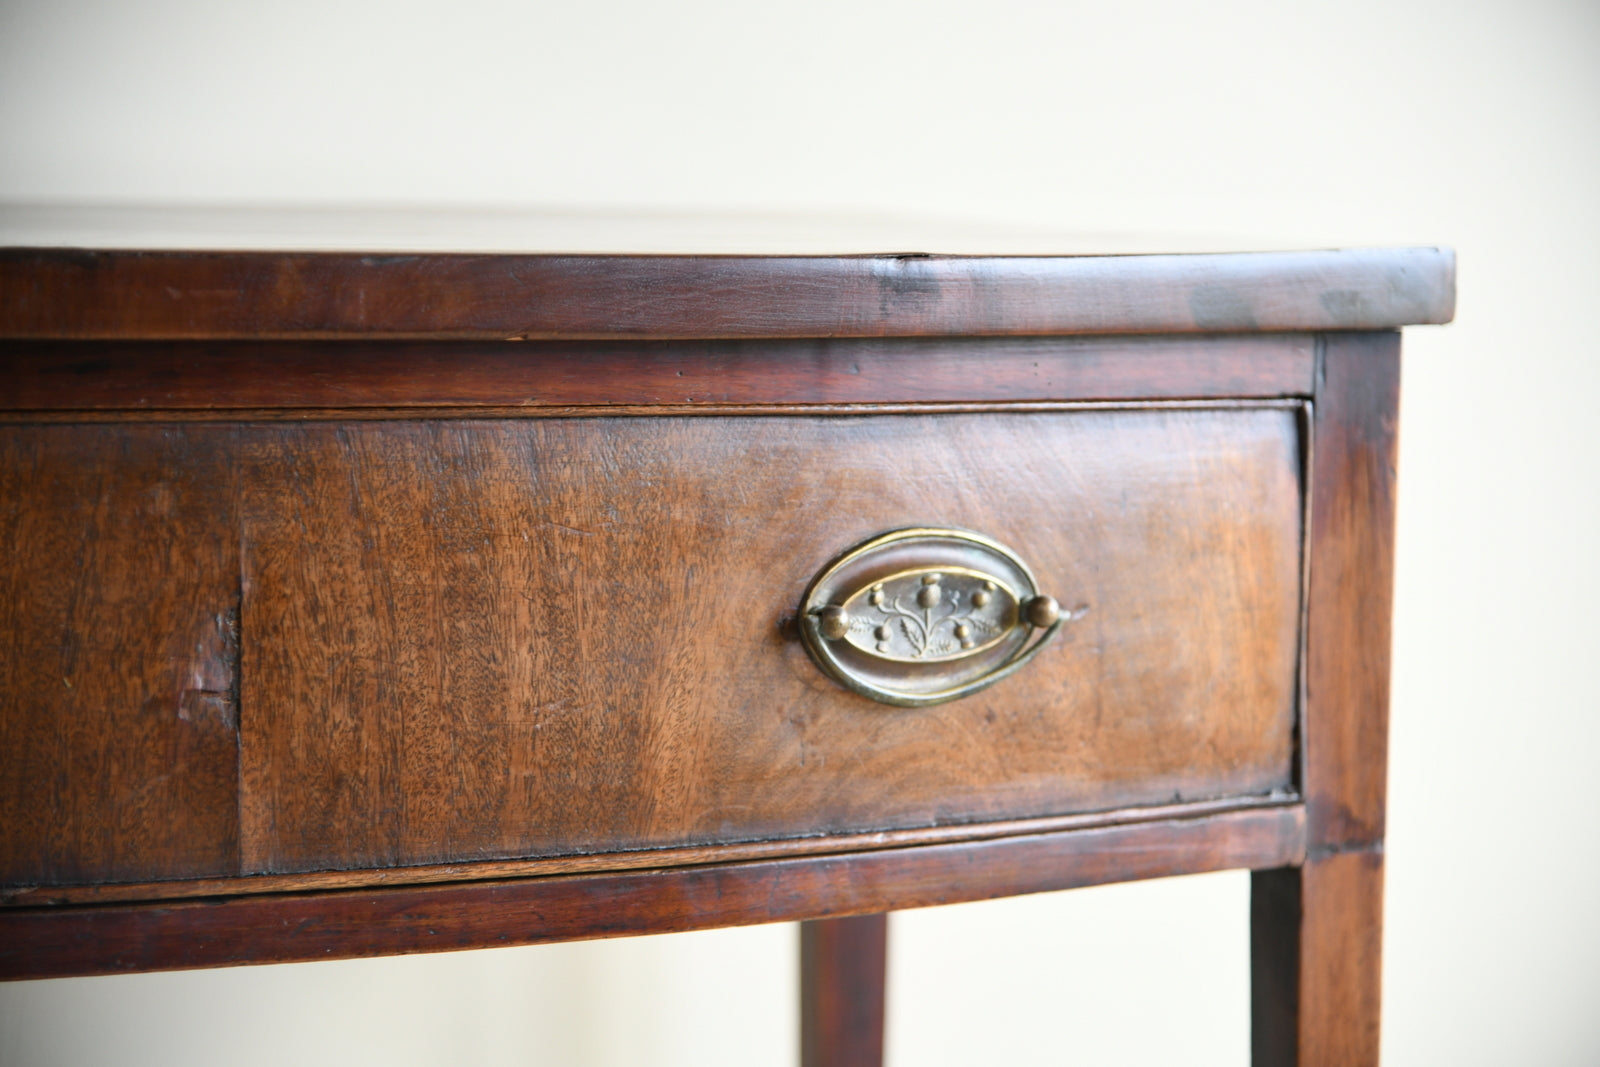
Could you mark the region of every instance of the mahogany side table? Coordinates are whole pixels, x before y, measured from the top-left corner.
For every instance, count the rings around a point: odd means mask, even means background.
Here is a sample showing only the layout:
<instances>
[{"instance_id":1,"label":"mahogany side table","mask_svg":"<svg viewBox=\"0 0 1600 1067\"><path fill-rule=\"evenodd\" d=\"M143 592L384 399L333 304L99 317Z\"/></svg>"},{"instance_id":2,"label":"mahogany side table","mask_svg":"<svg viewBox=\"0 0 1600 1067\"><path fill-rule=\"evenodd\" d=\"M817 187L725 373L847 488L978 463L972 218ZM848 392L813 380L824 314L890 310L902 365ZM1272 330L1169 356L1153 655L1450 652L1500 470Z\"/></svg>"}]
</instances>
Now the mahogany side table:
<instances>
[{"instance_id":1,"label":"mahogany side table","mask_svg":"<svg viewBox=\"0 0 1600 1067\"><path fill-rule=\"evenodd\" d=\"M1398 326L1451 319L1454 257L1441 249L1083 257L513 255L26 250L0 251L0 759L0 976L29 978L437 951L801 919L806 1063L876 1063L881 1053L884 915L888 910L1226 868L1250 868L1255 1063L1360 1065L1377 1060Z\"/></svg>"}]
</instances>

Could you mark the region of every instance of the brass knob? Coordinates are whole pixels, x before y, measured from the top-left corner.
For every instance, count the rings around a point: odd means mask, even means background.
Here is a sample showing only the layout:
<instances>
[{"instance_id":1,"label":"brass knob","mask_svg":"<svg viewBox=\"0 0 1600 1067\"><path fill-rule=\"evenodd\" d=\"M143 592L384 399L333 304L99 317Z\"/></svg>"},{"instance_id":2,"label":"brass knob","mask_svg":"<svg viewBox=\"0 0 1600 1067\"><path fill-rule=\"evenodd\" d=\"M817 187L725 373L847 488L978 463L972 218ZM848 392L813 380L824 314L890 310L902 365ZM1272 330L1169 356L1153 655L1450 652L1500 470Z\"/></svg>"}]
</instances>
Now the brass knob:
<instances>
[{"instance_id":1,"label":"brass knob","mask_svg":"<svg viewBox=\"0 0 1600 1067\"><path fill-rule=\"evenodd\" d=\"M1037 595L1028 600L1024 608L1024 616L1030 625L1040 628L1046 628L1055 624L1060 617L1060 605L1055 599L1047 595Z\"/></svg>"},{"instance_id":2,"label":"brass knob","mask_svg":"<svg viewBox=\"0 0 1600 1067\"><path fill-rule=\"evenodd\" d=\"M824 636L830 640L838 640L843 638L848 634L850 627L850 616L845 609L836 605L831 605L822 609L818 614L818 626Z\"/></svg>"}]
</instances>

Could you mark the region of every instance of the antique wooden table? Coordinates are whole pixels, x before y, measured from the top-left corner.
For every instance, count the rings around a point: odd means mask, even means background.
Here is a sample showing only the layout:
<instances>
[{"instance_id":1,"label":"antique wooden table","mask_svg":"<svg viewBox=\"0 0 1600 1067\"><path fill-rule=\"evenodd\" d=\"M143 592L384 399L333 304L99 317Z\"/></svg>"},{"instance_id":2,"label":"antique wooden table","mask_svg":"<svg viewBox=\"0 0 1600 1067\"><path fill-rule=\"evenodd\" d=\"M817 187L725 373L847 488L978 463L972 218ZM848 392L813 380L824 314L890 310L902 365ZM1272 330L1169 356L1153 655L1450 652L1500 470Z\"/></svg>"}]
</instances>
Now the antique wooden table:
<instances>
[{"instance_id":1,"label":"antique wooden table","mask_svg":"<svg viewBox=\"0 0 1600 1067\"><path fill-rule=\"evenodd\" d=\"M450 255L12 250L0 253L0 753L0 975L23 978L410 953L803 919L803 1049L807 1063L876 1063L881 1045L884 913L896 909L1226 868L1250 868L1256 1063L1371 1064L1377 1053L1398 326L1450 319L1454 258L1439 249L1057 258Z\"/></svg>"}]
</instances>

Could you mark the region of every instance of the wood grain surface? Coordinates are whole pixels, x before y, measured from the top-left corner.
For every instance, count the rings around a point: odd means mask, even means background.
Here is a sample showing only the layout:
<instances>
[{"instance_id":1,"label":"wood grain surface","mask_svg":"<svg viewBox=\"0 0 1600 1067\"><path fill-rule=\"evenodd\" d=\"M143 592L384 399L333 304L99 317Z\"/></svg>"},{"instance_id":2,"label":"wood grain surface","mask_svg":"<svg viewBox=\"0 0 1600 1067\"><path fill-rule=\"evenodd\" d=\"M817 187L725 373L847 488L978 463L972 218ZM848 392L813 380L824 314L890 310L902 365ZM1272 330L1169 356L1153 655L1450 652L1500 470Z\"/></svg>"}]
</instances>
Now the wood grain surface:
<instances>
[{"instance_id":1,"label":"wood grain surface","mask_svg":"<svg viewBox=\"0 0 1600 1067\"><path fill-rule=\"evenodd\" d=\"M1295 700L1300 512L1297 409L1154 408L1027 415L549 420L14 428L14 444L120 484L125 463L184 479L184 455L226 471L235 496L212 503L209 528L183 532L184 541L234 546L241 583L239 873L276 873L491 860L980 822L1288 791ZM822 677L800 649L790 619L807 581L834 553L887 528L930 521L980 529L1016 548L1064 603L1090 609L1020 676L980 696L927 710L893 710L847 693ZM105 818L92 785L71 783L82 792L56 818L92 822ZM111 745L116 711L86 717L82 749ZM80 576L91 585L139 565L125 553ZM43 824L16 841L19 856L74 825ZM79 563L63 555L37 581L63 582ZM139 880L121 869L99 869L98 879ZM89 665L108 676L121 668L106 656ZM148 630L173 630L172 620L149 617Z\"/></svg>"},{"instance_id":2,"label":"wood grain surface","mask_svg":"<svg viewBox=\"0 0 1600 1067\"><path fill-rule=\"evenodd\" d=\"M1252 867L1253 1060L1279 1067L1377 1062L1398 340L1391 327L1453 316L1454 255L1438 249L1232 255L970 258L0 251L0 672L0 977L22 978L430 951L807 919L807 1062L839 1062L880 1033L883 911L1204 870ZM973 698L917 711L879 706L832 685L801 651L792 616L808 579L842 549L890 528L928 524L974 528L1014 547L1064 605L1087 609L1024 672Z\"/></svg>"},{"instance_id":3,"label":"wood grain surface","mask_svg":"<svg viewBox=\"0 0 1600 1067\"><path fill-rule=\"evenodd\" d=\"M269 872L604 851L933 825L1269 792L1288 788L1298 596L1298 442L1293 409L1091 412L1060 415L315 425L263 429L243 452L244 627L243 870ZM984 530L1018 550L1062 601L1090 611L1015 683L938 708L900 712L849 694L821 676L795 641L791 618L807 580L834 554L886 528L934 522Z\"/></svg>"},{"instance_id":4,"label":"wood grain surface","mask_svg":"<svg viewBox=\"0 0 1600 1067\"><path fill-rule=\"evenodd\" d=\"M231 431L219 428L200 443L179 428L147 427L0 428L0 714L0 882L14 884L181 878L238 872L238 631L240 590L236 471L227 452Z\"/></svg>"},{"instance_id":5,"label":"wood grain surface","mask_svg":"<svg viewBox=\"0 0 1600 1067\"><path fill-rule=\"evenodd\" d=\"M0 341L0 411L180 411L216 418L241 409L297 411L491 406L542 414L558 408L602 405L700 407L758 404L848 404L1311 396L1315 345L1309 336L1265 334L1170 338L915 338L736 341L396 342L102 342Z\"/></svg>"},{"instance_id":6,"label":"wood grain surface","mask_svg":"<svg viewBox=\"0 0 1600 1067\"><path fill-rule=\"evenodd\" d=\"M1307 860L1299 869L1257 874L1253 881L1252 933L1255 982L1255 1063L1267 1067L1377 1064L1379 1048L1383 863L1399 362L1399 337L1394 332L1329 336L1320 363L1313 432L1307 614L1307 704L1305 717L1303 786L1307 800Z\"/></svg>"},{"instance_id":7,"label":"wood grain surface","mask_svg":"<svg viewBox=\"0 0 1600 1067\"><path fill-rule=\"evenodd\" d=\"M1204 817L859 854L486 883L313 894L277 894L166 904L0 910L0 978L13 979L344 958L410 952L443 951L852 915L1215 870L1283 867L1303 860L1303 813L1298 805Z\"/></svg>"},{"instance_id":8,"label":"wood grain surface","mask_svg":"<svg viewBox=\"0 0 1600 1067\"><path fill-rule=\"evenodd\" d=\"M884 1048L888 915L880 914L808 921L800 924L801 986L801 1067L881 1067Z\"/></svg>"},{"instance_id":9,"label":"wood grain surface","mask_svg":"<svg viewBox=\"0 0 1600 1067\"><path fill-rule=\"evenodd\" d=\"M1311 842L1317 852L1381 845L1384 837L1393 570L1399 359L1399 333L1333 336L1326 340L1316 404L1311 500L1311 568L1307 603L1308 705L1312 711L1307 733L1305 783L1311 802Z\"/></svg>"},{"instance_id":10,"label":"wood grain surface","mask_svg":"<svg viewBox=\"0 0 1600 1067\"><path fill-rule=\"evenodd\" d=\"M277 893L298 893L414 885L473 882L607 871L625 871L859 852L1062 832L1165 819L1189 818L1297 804L1297 796L1234 797L994 822L963 823L905 829L692 846L502 860L472 860L445 864L316 871L288 874L166 879L158 881L0 887L0 908L140 902Z\"/></svg>"},{"instance_id":11,"label":"wood grain surface","mask_svg":"<svg viewBox=\"0 0 1600 1067\"><path fill-rule=\"evenodd\" d=\"M0 338L235 339L295 338L438 339L832 337L1301 331L1367 329L1450 320L1454 307L1454 255L1446 249L1422 248L1245 254L1046 257L949 257L914 255L840 257L500 255L0 250Z\"/></svg>"},{"instance_id":12,"label":"wood grain surface","mask_svg":"<svg viewBox=\"0 0 1600 1067\"><path fill-rule=\"evenodd\" d=\"M1365 849L1308 857L1302 866L1251 873L1252 1062L1258 1067L1335 1067L1378 1064L1380 1038L1383 865L1382 851Z\"/></svg>"}]
</instances>

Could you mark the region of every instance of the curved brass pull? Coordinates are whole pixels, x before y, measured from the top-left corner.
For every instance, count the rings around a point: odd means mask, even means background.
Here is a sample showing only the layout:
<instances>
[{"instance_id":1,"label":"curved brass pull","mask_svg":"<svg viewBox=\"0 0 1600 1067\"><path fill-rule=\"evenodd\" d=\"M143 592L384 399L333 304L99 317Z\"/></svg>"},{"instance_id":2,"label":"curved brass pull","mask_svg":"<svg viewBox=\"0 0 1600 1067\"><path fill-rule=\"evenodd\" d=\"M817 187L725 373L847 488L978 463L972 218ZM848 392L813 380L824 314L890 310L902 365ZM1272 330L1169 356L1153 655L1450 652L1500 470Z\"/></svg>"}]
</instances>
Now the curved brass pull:
<instances>
[{"instance_id":1,"label":"curved brass pull","mask_svg":"<svg viewBox=\"0 0 1600 1067\"><path fill-rule=\"evenodd\" d=\"M1030 569L1011 550L981 535L957 529L916 527L884 533L846 552L811 581L801 605L800 628L807 650L823 672L855 692L887 704L922 707L975 693L1015 673L1084 608L1063 613L1055 599L1039 592ZM1033 631L1043 631L1029 644Z\"/></svg>"}]
</instances>

